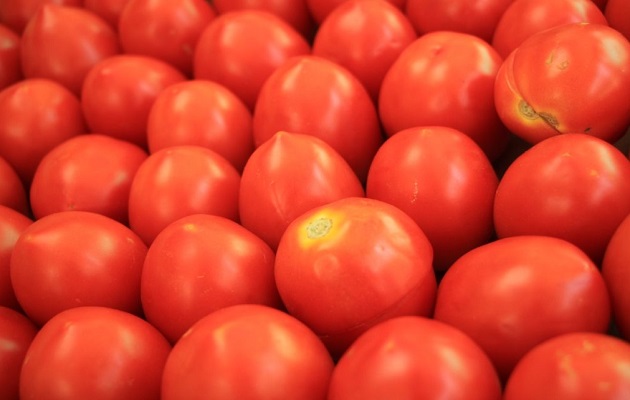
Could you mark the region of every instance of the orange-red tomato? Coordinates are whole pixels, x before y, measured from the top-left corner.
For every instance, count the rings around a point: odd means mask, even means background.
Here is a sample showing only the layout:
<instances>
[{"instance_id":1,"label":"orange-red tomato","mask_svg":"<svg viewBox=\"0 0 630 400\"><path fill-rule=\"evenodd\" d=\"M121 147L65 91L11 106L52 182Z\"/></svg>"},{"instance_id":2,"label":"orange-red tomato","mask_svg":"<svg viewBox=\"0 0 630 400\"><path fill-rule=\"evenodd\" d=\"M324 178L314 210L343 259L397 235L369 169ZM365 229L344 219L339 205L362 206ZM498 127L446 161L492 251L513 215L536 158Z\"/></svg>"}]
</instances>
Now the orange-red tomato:
<instances>
[{"instance_id":1,"label":"orange-red tomato","mask_svg":"<svg viewBox=\"0 0 630 400\"><path fill-rule=\"evenodd\" d=\"M52 4L63 6L71 6L80 7L84 0L3 0L0 4L0 23L7 25L10 28L17 33L21 35L27 24L39 10L43 5Z\"/></svg>"},{"instance_id":2,"label":"orange-red tomato","mask_svg":"<svg viewBox=\"0 0 630 400\"><path fill-rule=\"evenodd\" d=\"M37 332L37 327L24 315L12 309L0 306L0 343L3 343L0 347L0 396L5 400L19 400L19 384L22 366L28 349Z\"/></svg>"},{"instance_id":3,"label":"orange-red tomato","mask_svg":"<svg viewBox=\"0 0 630 400\"><path fill-rule=\"evenodd\" d=\"M0 90L4 89L12 84L17 82L23 78L20 50L20 36L5 25L0 24Z\"/></svg>"},{"instance_id":4,"label":"orange-red tomato","mask_svg":"<svg viewBox=\"0 0 630 400\"><path fill-rule=\"evenodd\" d=\"M619 225L607 245L602 264L602 273L607 284L611 298L615 323L618 331L623 338L630 339L630 292L627 285L630 278L630 215L629 213Z\"/></svg>"},{"instance_id":5,"label":"orange-red tomato","mask_svg":"<svg viewBox=\"0 0 630 400\"><path fill-rule=\"evenodd\" d=\"M12 252L16 242L21 233L33 222L30 218L13 209L0 205L0 307L5 307L21 311L21 307L16 297L11 280L10 265Z\"/></svg>"}]
</instances>

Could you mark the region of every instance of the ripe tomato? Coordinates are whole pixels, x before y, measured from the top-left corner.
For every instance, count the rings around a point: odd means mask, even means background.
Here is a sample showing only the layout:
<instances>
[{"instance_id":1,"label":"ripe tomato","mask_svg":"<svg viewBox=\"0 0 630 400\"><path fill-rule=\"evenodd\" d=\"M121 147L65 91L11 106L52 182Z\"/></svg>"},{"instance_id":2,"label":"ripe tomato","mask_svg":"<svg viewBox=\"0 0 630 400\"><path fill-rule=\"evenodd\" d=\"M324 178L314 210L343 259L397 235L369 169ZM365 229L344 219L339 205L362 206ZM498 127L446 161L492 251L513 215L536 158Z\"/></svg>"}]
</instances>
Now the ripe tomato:
<instances>
[{"instance_id":1,"label":"ripe tomato","mask_svg":"<svg viewBox=\"0 0 630 400\"><path fill-rule=\"evenodd\" d=\"M114 30L118 31L118 22L123 9L129 0L83 0L83 7L88 10L96 14L106 21Z\"/></svg>"},{"instance_id":2,"label":"ripe tomato","mask_svg":"<svg viewBox=\"0 0 630 400\"><path fill-rule=\"evenodd\" d=\"M309 329L297 320L284 312L260 305L236 305L216 311L198 321L174 346L165 365L162 384L162 400L199 399L278 399L325 400L333 362L325 347Z\"/></svg>"},{"instance_id":3,"label":"ripe tomato","mask_svg":"<svg viewBox=\"0 0 630 400\"><path fill-rule=\"evenodd\" d=\"M46 153L65 140L85 132L86 130L79 101L75 95L59 83L46 79L26 79L0 91L0 156L10 163L22 180L26 188L29 186L38 164Z\"/></svg>"},{"instance_id":4,"label":"ripe tomato","mask_svg":"<svg viewBox=\"0 0 630 400\"><path fill-rule=\"evenodd\" d=\"M559 237L575 244L588 254L598 265L601 261L606 247L615 230L630 211L630 162L624 154L612 145L600 139L584 134L564 134L547 139L534 146L517 158L507 169L497 188L494 209L495 229L499 237L533 234Z\"/></svg>"},{"instance_id":5,"label":"ripe tomato","mask_svg":"<svg viewBox=\"0 0 630 400\"><path fill-rule=\"evenodd\" d=\"M35 221L22 231L14 246L10 262L10 276L16 297L27 315L38 325L42 325L55 315L64 310L80 306L104 306L140 314L140 282L142 267L147 249L143 242L129 228L114 220L99 214L81 211L65 211L52 214Z\"/></svg>"},{"instance_id":6,"label":"ripe tomato","mask_svg":"<svg viewBox=\"0 0 630 400\"><path fill-rule=\"evenodd\" d=\"M630 381L627 376L630 366L630 345L626 342L608 335L592 333L570 333L548 340L533 348L516 366L505 388L504 400L549 399L582 400L605 400L626 398L630 392Z\"/></svg>"},{"instance_id":7,"label":"ripe tomato","mask_svg":"<svg viewBox=\"0 0 630 400\"><path fill-rule=\"evenodd\" d=\"M446 127L415 127L399 132L383 144L373 159L368 176L366 193L367 197L384 201L397 206L413 218L427 236L433 247L435 269L442 271L447 269L455 260L468 251L491 240L494 234L493 207L498 180L492 165L484 153L474 141L462 132Z\"/></svg>"},{"instance_id":8,"label":"ripe tomato","mask_svg":"<svg viewBox=\"0 0 630 400\"><path fill-rule=\"evenodd\" d=\"M610 319L610 303L605 283L596 265L579 248L564 240L543 236L519 236L511 238L501 239L473 249L457 260L445 274L438 289L434 318L460 329L474 339L490 357L502 378L506 379L518 361L533 347L545 340L564 333L581 331L606 332Z\"/></svg>"},{"instance_id":9,"label":"ripe tomato","mask_svg":"<svg viewBox=\"0 0 630 400\"><path fill-rule=\"evenodd\" d=\"M275 272L277 287L288 312L302 321L321 337L333 355L338 356L362 333L379 322L401 315L431 316L436 292L436 280L432 266L433 252L427 237L413 220L401 210L381 201L356 197L343 199L310 210L295 219L288 227L282 237L276 253Z\"/></svg>"},{"instance_id":10,"label":"ripe tomato","mask_svg":"<svg viewBox=\"0 0 630 400\"><path fill-rule=\"evenodd\" d=\"M274 254L271 248L258 237L235 222L219 216L197 214L179 219L163 229L150 246L144 264L141 285L142 306L147 320L156 327L174 344L193 324L206 315L218 309L237 304L248 303L262 304L280 308L281 304L274 280Z\"/></svg>"},{"instance_id":11,"label":"ripe tomato","mask_svg":"<svg viewBox=\"0 0 630 400\"><path fill-rule=\"evenodd\" d=\"M306 0L307 5L310 12L312 16L318 25L321 25L330 13L347 0ZM407 0L386 0L391 3L397 7L402 10L404 7Z\"/></svg>"},{"instance_id":12,"label":"ripe tomato","mask_svg":"<svg viewBox=\"0 0 630 400\"><path fill-rule=\"evenodd\" d=\"M338 362L332 374L328 400L408 399L436 399L497 400L501 399L501 385L495 369L488 357L472 339L457 329L441 322L422 317L409 316L394 318L372 327L356 340Z\"/></svg>"},{"instance_id":13,"label":"ripe tomato","mask_svg":"<svg viewBox=\"0 0 630 400\"><path fill-rule=\"evenodd\" d=\"M200 34L216 15L210 3L205 0L129 0L119 16L118 30L120 41L125 53L151 56L164 61L174 66L188 76L192 75L193 54Z\"/></svg>"},{"instance_id":14,"label":"ripe tomato","mask_svg":"<svg viewBox=\"0 0 630 400\"><path fill-rule=\"evenodd\" d=\"M169 86L159 94L150 110L147 125L147 138L149 151L153 153L164 148L179 145L196 145L206 147L217 152L228 160L238 171L242 171L247 160L254 149L251 112L233 92L216 82L198 79L185 81Z\"/></svg>"},{"instance_id":15,"label":"ripe tomato","mask_svg":"<svg viewBox=\"0 0 630 400\"><path fill-rule=\"evenodd\" d=\"M0 156L0 205L11 208L23 214L29 214L29 205L27 198L26 191L22 182L16 171L13 168L5 159Z\"/></svg>"},{"instance_id":16,"label":"ripe tomato","mask_svg":"<svg viewBox=\"0 0 630 400\"><path fill-rule=\"evenodd\" d=\"M150 155L139 168L132 182L129 200L129 226L149 245L165 227L179 218L198 213L216 215L238 221L238 197L240 178L238 171L224 158L212 150L198 146L175 146L160 150Z\"/></svg>"},{"instance_id":17,"label":"ripe tomato","mask_svg":"<svg viewBox=\"0 0 630 400\"><path fill-rule=\"evenodd\" d=\"M20 52L20 36L5 25L0 24L0 90L1 90L23 79Z\"/></svg>"},{"instance_id":18,"label":"ripe tomato","mask_svg":"<svg viewBox=\"0 0 630 400\"><path fill-rule=\"evenodd\" d=\"M379 113L387 135L391 136L403 129L418 126L446 126L462 131L471 137L493 161L503 152L507 144L508 135L497 114L494 103L494 82L502 60L493 48L480 38L468 34L445 31L425 34L405 48L386 74L382 83L379 101Z\"/></svg>"},{"instance_id":19,"label":"ripe tomato","mask_svg":"<svg viewBox=\"0 0 630 400\"><path fill-rule=\"evenodd\" d=\"M551 2L543 0L519 0L511 3L499 19L491 44L504 59L526 39L536 33L546 29L570 23L587 22L607 25L607 21L599 7L592 0L560 0Z\"/></svg>"},{"instance_id":20,"label":"ripe tomato","mask_svg":"<svg viewBox=\"0 0 630 400\"><path fill-rule=\"evenodd\" d=\"M377 101L381 83L386 72L405 47L416 39L416 34L413 27L401 10L385 0L350 0L340 5L328 16L318 29L314 39L312 54L329 59L347 68L361 81L375 101ZM352 47L352 51L347 50Z\"/></svg>"},{"instance_id":21,"label":"ripe tomato","mask_svg":"<svg viewBox=\"0 0 630 400\"><path fill-rule=\"evenodd\" d=\"M12 309L0 306L0 349L0 397L4 400L19 400L19 383L22 365L28 349L33 339L37 332L37 327L24 315Z\"/></svg>"},{"instance_id":22,"label":"ripe tomato","mask_svg":"<svg viewBox=\"0 0 630 400\"><path fill-rule=\"evenodd\" d=\"M626 17L630 12L630 2L623 0L607 0L604 9L603 7L604 13L609 25L624 35L630 41L630 20Z\"/></svg>"},{"instance_id":23,"label":"ripe tomato","mask_svg":"<svg viewBox=\"0 0 630 400\"><path fill-rule=\"evenodd\" d=\"M610 293L616 326L620 333L625 338L630 338L630 292L627 287L627 284L630 280L630 238L630 214L628 214L615 231L608 244L605 253L602 264L602 273L607 284Z\"/></svg>"},{"instance_id":24,"label":"ripe tomato","mask_svg":"<svg viewBox=\"0 0 630 400\"><path fill-rule=\"evenodd\" d=\"M57 212L74 210L95 212L127 224L129 195L132 180L138 168L147 157L147 153L139 147L129 142L98 134L87 134L68 139L54 148L43 157L35 172L30 189L30 202L35 219Z\"/></svg>"},{"instance_id":25,"label":"ripe tomato","mask_svg":"<svg viewBox=\"0 0 630 400\"><path fill-rule=\"evenodd\" d=\"M252 110L257 100L261 87L270 74L291 57L310 53L310 47L306 39L284 20L274 14L264 11L247 9L219 15L201 33L194 53L193 66L195 78L212 80L225 86L233 92Z\"/></svg>"},{"instance_id":26,"label":"ripe tomato","mask_svg":"<svg viewBox=\"0 0 630 400\"><path fill-rule=\"evenodd\" d=\"M118 399L157 399L160 395L160 379L171 346L162 335L151 325L137 316L118 310L102 307L79 307L59 313L40 329L28 349L21 373L20 386L21 399L44 398L52 400L85 399L101 400Z\"/></svg>"},{"instance_id":27,"label":"ripe tomato","mask_svg":"<svg viewBox=\"0 0 630 400\"><path fill-rule=\"evenodd\" d=\"M62 6L73 6L80 7L84 0L4 0L0 2L0 23L7 25L10 28L17 33L21 35L27 24L43 5L48 4L54 4Z\"/></svg>"},{"instance_id":28,"label":"ripe tomato","mask_svg":"<svg viewBox=\"0 0 630 400\"><path fill-rule=\"evenodd\" d=\"M347 197L363 197L365 193L359 180L349 165L335 150L322 140L310 135L297 134L280 131L256 149L248 161L242 174L239 197L239 211L241 224L263 239L275 250L285 229L296 217L313 208Z\"/></svg>"},{"instance_id":29,"label":"ripe tomato","mask_svg":"<svg viewBox=\"0 0 630 400\"><path fill-rule=\"evenodd\" d=\"M335 63L324 58L313 56L300 56L289 60L276 70L263 85L254 111L253 130L255 145L259 146L279 131L285 131L313 135L325 141L345 159L360 179L364 182L371 161L382 141L382 137L376 109L368 93L359 80L346 69Z\"/></svg>"},{"instance_id":30,"label":"ripe tomato","mask_svg":"<svg viewBox=\"0 0 630 400\"><path fill-rule=\"evenodd\" d=\"M563 133L585 133L612 142L620 138L630 124L630 102L627 95L630 91L630 42L617 31L603 24L575 23L551 28L531 36L506 58L497 76L495 91L496 107L501 118L510 131L531 143L536 143L546 138Z\"/></svg>"},{"instance_id":31,"label":"ripe tomato","mask_svg":"<svg viewBox=\"0 0 630 400\"><path fill-rule=\"evenodd\" d=\"M163 61L151 57L136 55L117 55L105 59L98 63L87 73L82 90L81 101L82 109L87 123L92 132L103 134L126 140L145 148L147 144L146 132L148 116L153 103L162 90L173 84L186 80L185 76L174 67Z\"/></svg>"},{"instance_id":32,"label":"ripe tomato","mask_svg":"<svg viewBox=\"0 0 630 400\"><path fill-rule=\"evenodd\" d=\"M32 223L32 220L19 212L5 206L0 205L0 307L6 307L21 311L21 307L16 298L10 274L10 261L12 252L16 242L21 233Z\"/></svg>"}]
</instances>

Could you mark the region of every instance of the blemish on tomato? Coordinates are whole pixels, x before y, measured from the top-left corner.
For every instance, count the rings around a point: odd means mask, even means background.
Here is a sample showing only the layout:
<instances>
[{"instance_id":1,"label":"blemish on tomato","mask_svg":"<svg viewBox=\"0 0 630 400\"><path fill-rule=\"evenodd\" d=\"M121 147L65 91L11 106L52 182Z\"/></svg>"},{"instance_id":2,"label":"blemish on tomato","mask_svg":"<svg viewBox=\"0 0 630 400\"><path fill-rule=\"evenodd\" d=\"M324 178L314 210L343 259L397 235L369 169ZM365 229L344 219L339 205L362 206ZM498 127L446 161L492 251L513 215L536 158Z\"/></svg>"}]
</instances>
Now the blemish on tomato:
<instances>
[{"instance_id":1,"label":"blemish on tomato","mask_svg":"<svg viewBox=\"0 0 630 400\"><path fill-rule=\"evenodd\" d=\"M324 217L321 217L308 224L306 228L307 234L308 239L313 239L320 238L326 236L331 229L333 224L332 219Z\"/></svg>"}]
</instances>

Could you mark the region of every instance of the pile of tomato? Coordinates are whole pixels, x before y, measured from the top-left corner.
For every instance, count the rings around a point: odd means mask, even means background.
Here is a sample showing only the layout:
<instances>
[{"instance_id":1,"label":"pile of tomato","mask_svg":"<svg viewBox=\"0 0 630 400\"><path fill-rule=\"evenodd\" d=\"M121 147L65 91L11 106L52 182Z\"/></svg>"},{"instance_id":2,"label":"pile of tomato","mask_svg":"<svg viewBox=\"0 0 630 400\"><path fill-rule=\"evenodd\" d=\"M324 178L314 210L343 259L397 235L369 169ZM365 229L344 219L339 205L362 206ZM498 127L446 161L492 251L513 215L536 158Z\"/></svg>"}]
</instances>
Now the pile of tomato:
<instances>
[{"instance_id":1,"label":"pile of tomato","mask_svg":"<svg viewBox=\"0 0 630 400\"><path fill-rule=\"evenodd\" d=\"M1 0L0 5L0 399L483 399L629 399L630 395L630 2L626 0L452 0Z\"/></svg>"}]
</instances>

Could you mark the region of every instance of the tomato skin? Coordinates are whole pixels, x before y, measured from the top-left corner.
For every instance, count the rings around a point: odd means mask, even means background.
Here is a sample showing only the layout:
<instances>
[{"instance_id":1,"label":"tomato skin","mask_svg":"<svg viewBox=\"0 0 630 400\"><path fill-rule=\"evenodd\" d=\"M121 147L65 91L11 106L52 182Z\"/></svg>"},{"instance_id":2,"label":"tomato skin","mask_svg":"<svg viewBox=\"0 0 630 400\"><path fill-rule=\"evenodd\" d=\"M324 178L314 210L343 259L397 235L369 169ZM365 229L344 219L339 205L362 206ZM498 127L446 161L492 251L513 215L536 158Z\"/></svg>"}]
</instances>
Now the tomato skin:
<instances>
[{"instance_id":1,"label":"tomato skin","mask_svg":"<svg viewBox=\"0 0 630 400\"><path fill-rule=\"evenodd\" d=\"M630 268L628 268L628 263L630 259L630 224L630 215L629 213L619 225L612 236L606 248L602 264L602 273L607 284L611 297L615 323L618 330L623 338L630 339L630 312L630 293L627 289L627 283L630 278Z\"/></svg>"},{"instance_id":2,"label":"tomato skin","mask_svg":"<svg viewBox=\"0 0 630 400\"><path fill-rule=\"evenodd\" d=\"M201 319L176 343L167 360L162 381L162 400L197 399L304 399L325 399L329 381L333 368L333 362L325 347L311 331L296 319L279 310L260 305L235 305L214 312Z\"/></svg>"},{"instance_id":3,"label":"tomato skin","mask_svg":"<svg viewBox=\"0 0 630 400\"><path fill-rule=\"evenodd\" d=\"M0 90L1 90L23 79L20 52L20 43L21 39L19 35L13 31L7 26L0 24Z\"/></svg>"},{"instance_id":4,"label":"tomato skin","mask_svg":"<svg viewBox=\"0 0 630 400\"><path fill-rule=\"evenodd\" d=\"M306 0L307 5L310 12L312 16L318 25L321 25L329 15L333 11L342 4L349 0ZM397 7L402 10L408 0L386 0Z\"/></svg>"},{"instance_id":5,"label":"tomato skin","mask_svg":"<svg viewBox=\"0 0 630 400\"><path fill-rule=\"evenodd\" d=\"M249 108L253 110L263 83L279 66L292 57L310 53L310 47L306 39L284 20L272 13L258 10L247 9L219 15L202 31L195 49L193 61L193 74L195 78L212 80L225 86L237 95Z\"/></svg>"},{"instance_id":6,"label":"tomato skin","mask_svg":"<svg viewBox=\"0 0 630 400\"><path fill-rule=\"evenodd\" d=\"M372 327L357 339L340 359L332 373L328 400L374 399L393 398L401 400L408 399L462 399L497 400L501 399L501 385L493 365L478 345L470 338L460 331L446 324L431 319L412 316L394 318Z\"/></svg>"},{"instance_id":7,"label":"tomato skin","mask_svg":"<svg viewBox=\"0 0 630 400\"><path fill-rule=\"evenodd\" d=\"M570 333L548 340L533 348L517 365L506 385L504 399L511 400L539 399L594 400L620 399L627 397L630 392L630 383L627 372L630 367L630 345L626 342L608 335L592 333Z\"/></svg>"},{"instance_id":8,"label":"tomato skin","mask_svg":"<svg viewBox=\"0 0 630 400\"><path fill-rule=\"evenodd\" d=\"M498 179L492 165L482 150L470 137L455 129L444 127L417 127L400 131L383 144L373 159L368 176L366 192L367 197L387 202L400 208L413 218L427 236L432 245L434 253L434 269L441 271L446 270L455 260L468 251L491 240L494 234L493 208Z\"/></svg>"},{"instance_id":9,"label":"tomato skin","mask_svg":"<svg viewBox=\"0 0 630 400\"><path fill-rule=\"evenodd\" d=\"M59 83L46 79L25 79L7 88L0 92L0 156L10 163L20 177L26 188L29 187L37 166L46 153L65 140L83 133L86 131L79 101L75 95Z\"/></svg>"},{"instance_id":10,"label":"tomato skin","mask_svg":"<svg viewBox=\"0 0 630 400\"><path fill-rule=\"evenodd\" d=\"M88 10L99 16L109 24L116 31L118 31L118 23L123 10L129 0L83 0L83 7Z\"/></svg>"},{"instance_id":11,"label":"tomato skin","mask_svg":"<svg viewBox=\"0 0 630 400\"><path fill-rule=\"evenodd\" d=\"M376 109L368 93L359 80L346 69L331 61L317 56L300 56L289 60L280 67L267 79L260 92L253 117L253 132L255 145L259 146L280 130L296 133L313 135L323 140L336 150L350 165L361 181L365 180L373 156L382 142L382 136Z\"/></svg>"},{"instance_id":12,"label":"tomato skin","mask_svg":"<svg viewBox=\"0 0 630 400\"><path fill-rule=\"evenodd\" d=\"M630 13L630 3L623 0L607 0L603 9L604 13L609 25L624 35L630 41L630 22L626 16Z\"/></svg>"},{"instance_id":13,"label":"tomato skin","mask_svg":"<svg viewBox=\"0 0 630 400\"><path fill-rule=\"evenodd\" d=\"M3 0L0 4L0 23L7 25L10 28L17 33L21 35L29 21L39 10L43 6L47 4L53 4L63 6L71 6L80 7L84 0Z\"/></svg>"},{"instance_id":14,"label":"tomato skin","mask_svg":"<svg viewBox=\"0 0 630 400\"><path fill-rule=\"evenodd\" d=\"M0 343L3 343L0 347L0 397L4 400L19 400L19 384L21 368L28 349L38 329L27 317L15 310L0 306Z\"/></svg>"},{"instance_id":15,"label":"tomato skin","mask_svg":"<svg viewBox=\"0 0 630 400\"><path fill-rule=\"evenodd\" d=\"M19 176L12 166L4 158L0 157L0 205L6 206L26 215L30 211L27 199L25 188Z\"/></svg>"},{"instance_id":16,"label":"tomato skin","mask_svg":"<svg viewBox=\"0 0 630 400\"><path fill-rule=\"evenodd\" d=\"M429 316L432 312L436 290L436 281L432 265L432 248L424 233L409 216L394 206L377 200L362 198L345 198L313 209L296 218L287 228L276 251L275 274L277 287L288 312L302 321L320 336L332 354L339 357L361 333L380 322L401 315Z\"/></svg>"},{"instance_id":17,"label":"tomato skin","mask_svg":"<svg viewBox=\"0 0 630 400\"><path fill-rule=\"evenodd\" d=\"M216 215L238 221L238 197L240 178L238 171L224 158L212 150L198 146L173 146L151 154L138 169L132 182L129 200L129 226L149 245L165 227L179 218L198 213Z\"/></svg>"},{"instance_id":18,"label":"tomato skin","mask_svg":"<svg viewBox=\"0 0 630 400\"><path fill-rule=\"evenodd\" d=\"M362 82L372 97L376 102L384 75L403 49L416 39L416 34L413 27L399 8L384 0L350 0L342 4L333 11L319 27L315 36L313 44L312 54L332 60L347 68ZM347 50L352 47L352 51Z\"/></svg>"},{"instance_id":19,"label":"tomato skin","mask_svg":"<svg viewBox=\"0 0 630 400\"><path fill-rule=\"evenodd\" d=\"M21 311L21 307L16 297L11 280L10 265L11 255L16 242L21 233L33 222L30 218L13 209L0 205L0 307L7 307L16 310Z\"/></svg>"},{"instance_id":20,"label":"tomato skin","mask_svg":"<svg viewBox=\"0 0 630 400\"><path fill-rule=\"evenodd\" d=\"M261 304L280 309L281 304L274 280L274 252L261 239L235 222L219 216L197 214L179 219L163 229L150 246L144 263L141 285L141 295L144 314L149 322L160 330L171 343L175 343L193 324L209 313L228 306L246 303Z\"/></svg>"},{"instance_id":21,"label":"tomato skin","mask_svg":"<svg viewBox=\"0 0 630 400\"><path fill-rule=\"evenodd\" d=\"M160 397L160 380L164 365L171 348L165 338L151 325L137 316L119 310L103 307L79 307L59 313L40 329L29 347L21 372L20 393L22 399L46 398L51 400L62 399L93 399L97 400L114 399L155 399Z\"/></svg>"},{"instance_id":22,"label":"tomato skin","mask_svg":"<svg viewBox=\"0 0 630 400\"><path fill-rule=\"evenodd\" d=\"M14 246L10 262L11 281L18 301L29 318L40 326L62 311L79 306L103 306L139 314L141 309L140 298L140 282L142 267L147 249L142 240L123 224L99 214L82 211L65 211L49 215L35 221L22 231Z\"/></svg>"},{"instance_id":23,"label":"tomato skin","mask_svg":"<svg viewBox=\"0 0 630 400\"><path fill-rule=\"evenodd\" d=\"M217 152L228 160L240 172L254 149L251 112L234 93L224 86L212 81L202 80L189 80L169 86L159 94L150 110L147 125L147 138L149 151L153 153L167 147L179 145L196 145L206 147Z\"/></svg>"},{"instance_id":24,"label":"tomato skin","mask_svg":"<svg viewBox=\"0 0 630 400\"><path fill-rule=\"evenodd\" d=\"M483 348L493 362L501 378L505 380L516 364L531 348L545 340L565 333L582 331L603 333L607 331L611 315L609 297L605 283L596 265L578 248L565 240L544 236L519 236L498 240L471 250L455 262L442 278L438 290L434 318L458 328L471 337Z\"/></svg>"},{"instance_id":25,"label":"tomato skin","mask_svg":"<svg viewBox=\"0 0 630 400\"><path fill-rule=\"evenodd\" d=\"M147 145L146 129L148 117L150 110L158 95L169 86L186 80L185 76L174 67L163 61L147 56L123 54L110 57L99 62L88 72L83 85L81 99L81 106L88 126L92 132L103 134L128 141L146 149Z\"/></svg>"},{"instance_id":26,"label":"tomato skin","mask_svg":"<svg viewBox=\"0 0 630 400\"><path fill-rule=\"evenodd\" d=\"M612 143L619 139L630 124L630 101L626 100L630 89L630 42L615 30L602 24L574 23L551 28L531 36L506 58L498 73L495 88L495 103L501 119L511 132L531 143L537 143L546 138L564 133L586 133Z\"/></svg>"},{"instance_id":27,"label":"tomato skin","mask_svg":"<svg viewBox=\"0 0 630 400\"><path fill-rule=\"evenodd\" d=\"M313 208L347 197L364 197L365 193L360 181L346 161L330 146L324 141L313 136L280 131L256 149L248 161L242 175L239 196L239 212L241 224L263 239L275 250L286 228L296 217Z\"/></svg>"},{"instance_id":28,"label":"tomato skin","mask_svg":"<svg viewBox=\"0 0 630 400\"><path fill-rule=\"evenodd\" d=\"M502 61L500 57L488 43L473 35L455 32L443 31L428 33L418 38L403 50L386 74L382 83L379 100L379 114L387 135L391 137L399 131L416 126L446 126L462 131L471 137L481 147L491 160L496 159L504 150L507 144L508 134L501 122L494 105L494 82Z\"/></svg>"},{"instance_id":29,"label":"tomato skin","mask_svg":"<svg viewBox=\"0 0 630 400\"><path fill-rule=\"evenodd\" d=\"M630 211L630 161L622 152L607 142L585 134L565 134L550 138L534 146L517 158L507 169L497 188L494 206L495 229L498 237L506 237L531 234L558 237L577 245L591 257L596 264L600 264L607 245L616 228Z\"/></svg>"},{"instance_id":30,"label":"tomato skin","mask_svg":"<svg viewBox=\"0 0 630 400\"><path fill-rule=\"evenodd\" d=\"M129 142L98 134L86 134L69 139L58 145L43 157L35 172L30 189L30 202L34 216L38 219L56 212L73 210L99 213L125 224L128 218L128 201L131 184L137 170L148 156L143 149Z\"/></svg>"}]
</instances>

